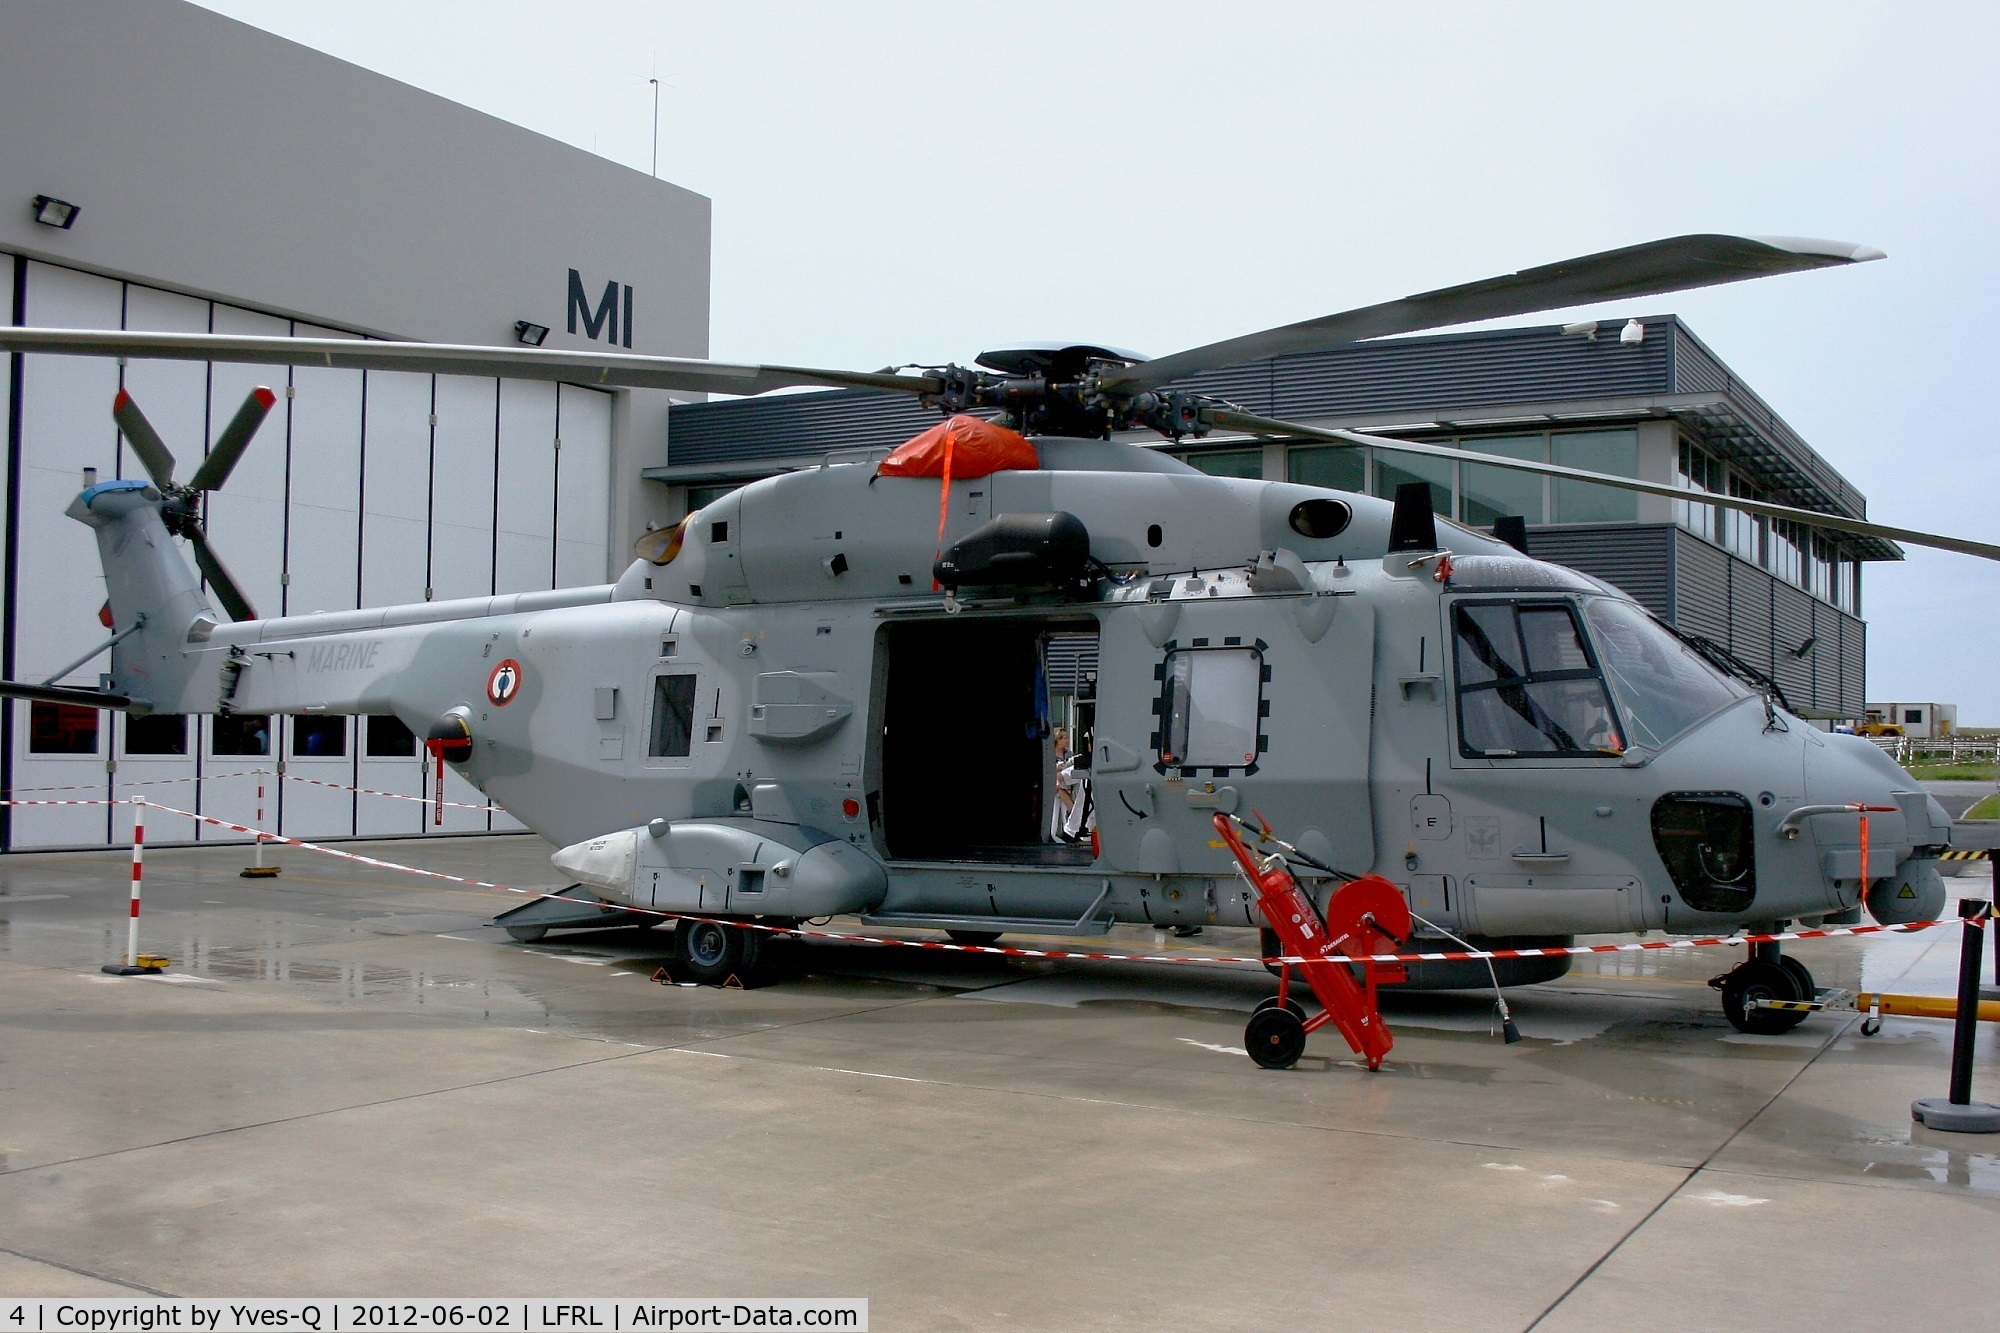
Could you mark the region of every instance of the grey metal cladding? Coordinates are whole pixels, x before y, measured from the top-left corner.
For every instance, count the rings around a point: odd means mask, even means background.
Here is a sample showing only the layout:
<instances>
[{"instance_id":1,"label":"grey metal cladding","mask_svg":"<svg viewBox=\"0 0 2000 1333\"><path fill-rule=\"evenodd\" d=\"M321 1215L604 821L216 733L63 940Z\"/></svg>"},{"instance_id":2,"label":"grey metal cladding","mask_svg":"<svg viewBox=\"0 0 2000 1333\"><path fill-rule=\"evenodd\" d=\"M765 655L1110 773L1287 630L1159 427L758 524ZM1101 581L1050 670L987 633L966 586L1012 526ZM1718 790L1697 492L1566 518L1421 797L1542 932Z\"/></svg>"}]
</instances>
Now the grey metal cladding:
<instances>
[{"instance_id":1,"label":"grey metal cladding","mask_svg":"<svg viewBox=\"0 0 2000 1333\"><path fill-rule=\"evenodd\" d=\"M1329 352L1280 358L1270 363L1275 416L1343 415L1369 411L1400 411L1663 394L1671 391L1671 339L1663 335L1669 325L1656 321L1637 347L1619 343L1616 325L1607 327L1595 341L1543 327L1358 343ZM1206 390L1205 377L1196 377L1184 387Z\"/></svg>"},{"instance_id":2,"label":"grey metal cladding","mask_svg":"<svg viewBox=\"0 0 2000 1333\"><path fill-rule=\"evenodd\" d=\"M1775 582L1773 590L1774 666L1772 675L1800 707L1807 707L1813 692L1813 675L1809 661L1798 656L1797 651L1813 633L1812 599L1809 594L1782 582Z\"/></svg>"},{"instance_id":3,"label":"grey metal cladding","mask_svg":"<svg viewBox=\"0 0 2000 1333\"><path fill-rule=\"evenodd\" d=\"M1532 527L1527 535L1530 555L1575 569L1618 587L1657 615L1671 619L1673 575L1673 538L1676 530L1669 525L1623 525Z\"/></svg>"},{"instance_id":4,"label":"grey metal cladding","mask_svg":"<svg viewBox=\"0 0 2000 1333\"><path fill-rule=\"evenodd\" d=\"M1867 630L1865 623L1854 617L1843 614L1839 618L1839 650L1841 690L1837 707L1848 715L1859 716L1865 708L1865 646Z\"/></svg>"},{"instance_id":5,"label":"grey metal cladding","mask_svg":"<svg viewBox=\"0 0 2000 1333\"><path fill-rule=\"evenodd\" d=\"M1739 560L1730 560L1730 606L1731 610L1729 648L1748 663L1768 673L1773 668L1773 620L1772 592L1776 581L1769 573Z\"/></svg>"},{"instance_id":6,"label":"grey metal cladding","mask_svg":"<svg viewBox=\"0 0 2000 1333\"><path fill-rule=\"evenodd\" d=\"M669 458L674 465L784 457L854 448L894 447L938 422L937 411L923 406L914 395L867 390L834 390L673 406L670 413Z\"/></svg>"},{"instance_id":7,"label":"grey metal cladding","mask_svg":"<svg viewBox=\"0 0 2000 1333\"><path fill-rule=\"evenodd\" d=\"M1723 550L1685 531L1674 532L1675 625L1685 631L1703 635L1725 645L1731 642L1731 557Z\"/></svg>"}]
</instances>

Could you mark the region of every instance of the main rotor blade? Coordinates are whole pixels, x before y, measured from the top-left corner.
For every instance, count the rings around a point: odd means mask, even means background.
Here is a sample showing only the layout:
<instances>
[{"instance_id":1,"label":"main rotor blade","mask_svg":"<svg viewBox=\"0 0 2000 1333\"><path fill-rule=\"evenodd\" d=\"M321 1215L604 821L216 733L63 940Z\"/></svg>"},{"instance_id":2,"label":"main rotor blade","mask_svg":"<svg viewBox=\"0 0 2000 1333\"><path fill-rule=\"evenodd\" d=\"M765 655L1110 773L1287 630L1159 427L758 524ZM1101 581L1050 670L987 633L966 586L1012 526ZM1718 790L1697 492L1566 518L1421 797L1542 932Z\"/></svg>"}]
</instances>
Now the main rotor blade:
<instances>
[{"instance_id":1,"label":"main rotor blade","mask_svg":"<svg viewBox=\"0 0 2000 1333\"><path fill-rule=\"evenodd\" d=\"M114 401L113 416L119 428L158 488L164 491L172 483L176 459L139 408L129 392L121 388Z\"/></svg>"},{"instance_id":2,"label":"main rotor blade","mask_svg":"<svg viewBox=\"0 0 2000 1333\"><path fill-rule=\"evenodd\" d=\"M1595 301L1655 295L1781 273L1884 258L1881 250L1844 242L1784 237L1751 238L1714 234L1697 234L1659 240L1555 263L1213 343L1103 374L1100 383L1117 391L1134 393L1203 371L1286 354L1321 351L1360 340L1567 307Z\"/></svg>"},{"instance_id":3,"label":"main rotor blade","mask_svg":"<svg viewBox=\"0 0 2000 1333\"><path fill-rule=\"evenodd\" d=\"M257 386L251 392L216 440L210 451L187 484L190 489L198 491L218 490L222 487L276 400L274 392L266 386Z\"/></svg>"},{"instance_id":4,"label":"main rotor blade","mask_svg":"<svg viewBox=\"0 0 2000 1333\"><path fill-rule=\"evenodd\" d=\"M372 340L290 338L262 336L0 327L0 351L318 366L561 381L580 384L750 396L785 387L853 387L935 394L943 384L933 377L798 367L750 365L634 354Z\"/></svg>"},{"instance_id":5,"label":"main rotor blade","mask_svg":"<svg viewBox=\"0 0 2000 1333\"><path fill-rule=\"evenodd\" d=\"M1551 464L1520 460L1469 450L1425 444L1345 430L1320 428L1229 410L1216 410L1211 414L1214 426L1260 436L1313 439L1446 459L1585 482L1709 506L1787 520L1831 530L1888 539L2000 561L2000 546L1744 498L1688 490L1665 484Z\"/></svg>"},{"instance_id":6,"label":"main rotor blade","mask_svg":"<svg viewBox=\"0 0 2000 1333\"><path fill-rule=\"evenodd\" d=\"M257 619L255 610L226 567L210 546L205 535L199 528L190 527L187 534L192 545L197 565L224 609L234 622Z\"/></svg>"}]
</instances>

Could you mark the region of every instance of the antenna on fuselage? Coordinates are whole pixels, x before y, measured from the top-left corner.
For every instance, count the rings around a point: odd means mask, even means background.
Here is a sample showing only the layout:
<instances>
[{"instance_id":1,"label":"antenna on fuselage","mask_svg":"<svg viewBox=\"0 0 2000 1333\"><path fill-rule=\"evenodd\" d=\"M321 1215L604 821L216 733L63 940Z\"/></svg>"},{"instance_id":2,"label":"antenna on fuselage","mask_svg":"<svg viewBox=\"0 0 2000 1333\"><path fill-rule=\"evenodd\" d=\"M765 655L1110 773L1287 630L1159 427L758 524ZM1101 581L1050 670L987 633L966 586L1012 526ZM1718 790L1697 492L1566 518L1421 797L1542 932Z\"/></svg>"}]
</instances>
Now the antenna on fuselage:
<instances>
[{"instance_id":1,"label":"antenna on fuselage","mask_svg":"<svg viewBox=\"0 0 2000 1333\"><path fill-rule=\"evenodd\" d=\"M1395 498L1387 547L1389 553L1434 551L1439 549L1430 485L1427 481L1398 484Z\"/></svg>"}]
</instances>

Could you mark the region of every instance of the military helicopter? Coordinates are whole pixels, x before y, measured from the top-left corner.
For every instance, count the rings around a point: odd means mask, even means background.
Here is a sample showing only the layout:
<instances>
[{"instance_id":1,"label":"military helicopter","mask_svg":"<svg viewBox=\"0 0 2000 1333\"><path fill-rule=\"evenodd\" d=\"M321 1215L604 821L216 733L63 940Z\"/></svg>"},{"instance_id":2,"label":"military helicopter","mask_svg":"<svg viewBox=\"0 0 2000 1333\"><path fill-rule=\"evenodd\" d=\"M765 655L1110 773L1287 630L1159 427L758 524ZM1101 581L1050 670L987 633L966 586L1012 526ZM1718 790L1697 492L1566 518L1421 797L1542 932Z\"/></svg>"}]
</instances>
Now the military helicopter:
<instances>
[{"instance_id":1,"label":"military helicopter","mask_svg":"<svg viewBox=\"0 0 2000 1333\"><path fill-rule=\"evenodd\" d=\"M1114 432L1316 439L1451 458L1435 446L1260 417L1173 385L1197 371L1393 334L1882 258L1880 250L1817 240L1690 235L1628 247L1236 338L1153 360L1089 344L1014 348L959 365L862 372L510 347L19 328L0 329L7 351L465 373L740 395L798 386L864 387L917 394L947 417L907 458L824 465L755 482L638 541L633 562L613 585L260 620L200 531L198 495L223 485L270 402L254 396L188 482L129 397L117 419L151 477L89 484L66 512L97 531L114 633L103 691L2 683L0 692L147 713L393 713L481 790L562 849L552 859L589 894L502 918L519 935L604 918L604 903L674 914L684 968L702 980L752 972L768 956L762 927L843 915L980 942L1020 933L1104 933L1115 923L1258 926L1253 899L1213 832L1216 812L1254 814L1284 834L1303 884L1323 903L1342 881L1373 872L1397 883L1429 928L1491 948L1567 943L1577 933L1719 932L1797 922L1930 920L1945 903L1936 858L1952 837L1944 810L1868 740L1820 732L1788 712L1773 684L1711 645L1681 636L1613 586L1523 553L1518 519L1483 533L1434 516L1422 485L1392 501L1302 485L1212 477ZM1099 666L1071 766L1096 815L1087 841L1052 839L1045 661L1063 635L1094 640ZM1720 982L1724 1012L1742 1030L1779 1032L1804 1016L1757 1002L1811 999L1814 979L1774 945L1762 945ZM2000 547L1751 500L1704 494L1706 504L2000 559ZM1484 455L1481 463L1672 497L1672 486ZM1484 964L1414 963L1408 987L1485 986ZM1496 986L1549 980L1568 969L1563 957L1501 961Z\"/></svg>"}]
</instances>

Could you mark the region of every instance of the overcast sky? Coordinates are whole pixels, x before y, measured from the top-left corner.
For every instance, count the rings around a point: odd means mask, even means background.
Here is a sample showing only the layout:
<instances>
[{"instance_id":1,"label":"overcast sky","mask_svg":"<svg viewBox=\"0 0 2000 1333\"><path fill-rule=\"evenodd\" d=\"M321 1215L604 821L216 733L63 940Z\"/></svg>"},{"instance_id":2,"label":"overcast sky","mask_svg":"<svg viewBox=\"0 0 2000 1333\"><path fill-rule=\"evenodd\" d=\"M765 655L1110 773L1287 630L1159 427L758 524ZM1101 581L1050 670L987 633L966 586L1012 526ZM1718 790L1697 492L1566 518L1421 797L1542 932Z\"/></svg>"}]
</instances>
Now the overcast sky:
<instances>
[{"instance_id":1,"label":"overcast sky","mask_svg":"<svg viewBox=\"0 0 2000 1333\"><path fill-rule=\"evenodd\" d=\"M687 3L682 0L205 0L219 11L644 171L652 152L652 74L661 77L659 174L714 200L713 356L858 368L958 358L1017 339L1087 339L1159 354L1234 334L1653 237L1696 231L1825 236L1881 246L1887 262L1591 309L1599 317L1675 312L1868 497L1871 518L1992 540L2000 533L1991 385L2000 339L1998 10L1975 4L1359 4ZM1869 697L1956 701L1967 724L2000 724L2000 567L1944 553L1913 552L1908 562L1868 569Z\"/></svg>"}]
</instances>

